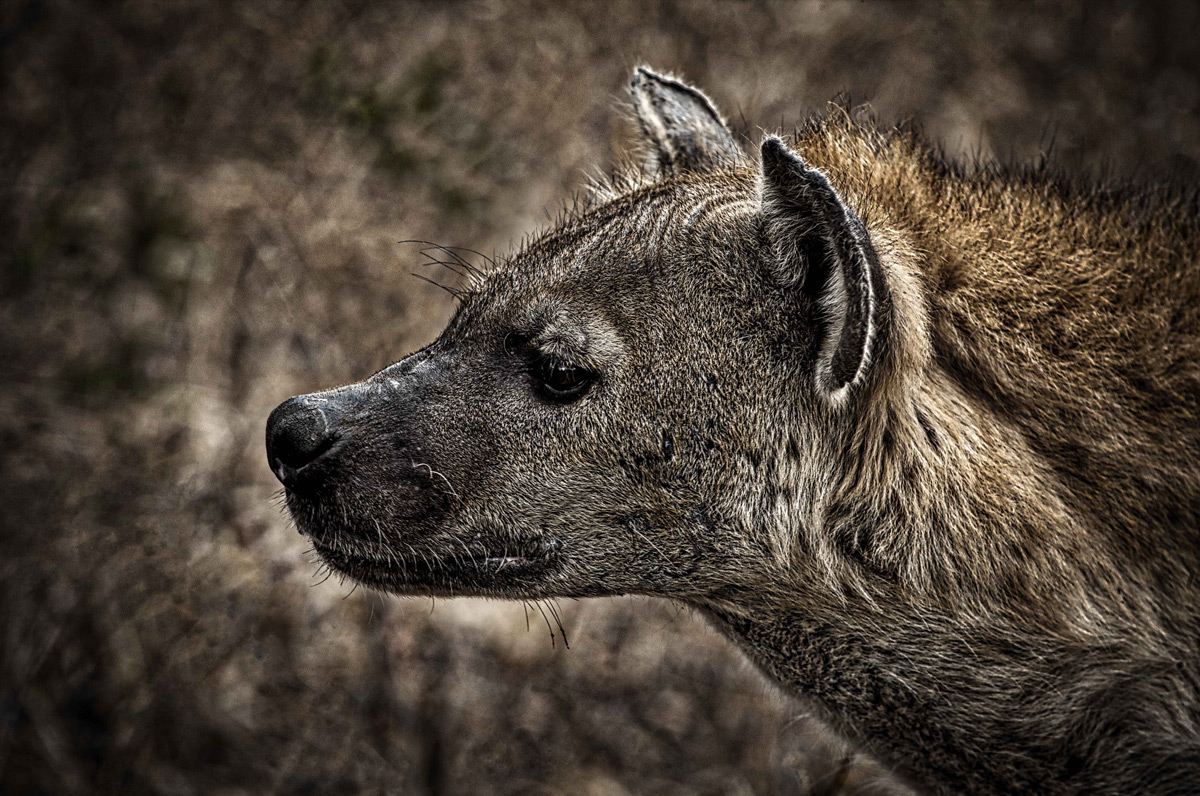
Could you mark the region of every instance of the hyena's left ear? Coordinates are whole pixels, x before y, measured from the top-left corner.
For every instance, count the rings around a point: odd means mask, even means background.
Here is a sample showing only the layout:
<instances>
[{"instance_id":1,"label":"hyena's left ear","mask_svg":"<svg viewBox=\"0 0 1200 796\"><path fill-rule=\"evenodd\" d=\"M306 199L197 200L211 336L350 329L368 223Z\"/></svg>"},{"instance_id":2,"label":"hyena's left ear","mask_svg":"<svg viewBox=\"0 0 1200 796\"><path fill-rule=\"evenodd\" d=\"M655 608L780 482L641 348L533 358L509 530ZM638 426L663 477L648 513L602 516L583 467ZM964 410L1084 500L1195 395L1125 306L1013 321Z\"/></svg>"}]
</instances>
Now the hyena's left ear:
<instances>
[{"instance_id":1,"label":"hyena's left ear","mask_svg":"<svg viewBox=\"0 0 1200 796\"><path fill-rule=\"evenodd\" d=\"M730 131L714 106L701 91L674 79L659 75L642 66L635 70L631 86L633 104L644 138L650 149L650 170L658 177L693 171L705 171L723 166L734 166L742 160L742 153Z\"/></svg>"},{"instance_id":2,"label":"hyena's left ear","mask_svg":"<svg viewBox=\"0 0 1200 796\"><path fill-rule=\"evenodd\" d=\"M769 136L762 144L761 212L774 250L776 275L783 284L794 286L816 303L819 341L815 373L816 390L834 403L841 403L855 386L866 381L881 347L888 318L889 292L872 243L861 220L844 202L822 172L808 166L778 138Z\"/></svg>"}]
</instances>

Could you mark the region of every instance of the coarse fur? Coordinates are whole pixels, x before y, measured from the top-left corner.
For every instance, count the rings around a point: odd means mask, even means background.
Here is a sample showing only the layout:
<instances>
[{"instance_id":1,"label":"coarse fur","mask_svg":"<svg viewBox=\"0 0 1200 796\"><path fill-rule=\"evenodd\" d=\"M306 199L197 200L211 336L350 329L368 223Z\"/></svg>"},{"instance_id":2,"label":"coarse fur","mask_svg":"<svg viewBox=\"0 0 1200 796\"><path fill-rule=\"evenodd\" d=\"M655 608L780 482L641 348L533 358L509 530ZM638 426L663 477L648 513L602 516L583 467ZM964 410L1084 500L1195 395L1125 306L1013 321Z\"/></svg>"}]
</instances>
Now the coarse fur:
<instances>
[{"instance_id":1,"label":"coarse fur","mask_svg":"<svg viewBox=\"0 0 1200 796\"><path fill-rule=\"evenodd\" d=\"M359 384L286 402L270 420L269 445L295 520L329 564L372 586L398 593L529 598L637 593L670 597L700 608L772 676L918 787L937 794L1200 794L1200 214L1194 192L1070 183L1048 170L950 166L909 129L880 131L835 106L784 141L768 136L759 163L742 153L709 99L687 84L639 68L632 89L649 171L598 187L596 198L477 281L438 341ZM328 438L311 464L282 466L283 438L313 424ZM567 400L542 385L549 366L584 380L584 392Z\"/></svg>"}]
</instances>

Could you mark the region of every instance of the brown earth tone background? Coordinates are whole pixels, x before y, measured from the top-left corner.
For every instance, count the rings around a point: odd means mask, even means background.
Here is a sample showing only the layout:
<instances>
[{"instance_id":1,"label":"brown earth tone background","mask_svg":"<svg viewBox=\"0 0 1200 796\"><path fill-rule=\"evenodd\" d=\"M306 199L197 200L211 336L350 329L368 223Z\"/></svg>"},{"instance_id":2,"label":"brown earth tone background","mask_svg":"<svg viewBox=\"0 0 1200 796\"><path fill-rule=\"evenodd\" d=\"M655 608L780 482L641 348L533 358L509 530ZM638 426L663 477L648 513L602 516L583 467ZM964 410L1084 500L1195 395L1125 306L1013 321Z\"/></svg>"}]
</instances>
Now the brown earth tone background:
<instances>
[{"instance_id":1,"label":"brown earth tone background","mask_svg":"<svg viewBox=\"0 0 1200 796\"><path fill-rule=\"evenodd\" d=\"M423 267L414 237L501 254L628 148L632 129L617 111L634 64L675 71L705 87L755 146L763 128L788 127L841 91L870 106L883 123L915 118L952 158L1035 159L1054 141L1055 158L1070 172L1200 183L1200 13L1194 3L994 4L690 2L282 2L10 0L0 4L0 773L2 794L536 794L540 795L901 793L864 762L841 767L847 751L771 687L695 614L665 602L637 598L559 603L570 650L534 612L514 603L385 599L315 575L304 543L281 514L261 443L267 412L284 397L360 378L435 337L453 308L450 297L408 273L454 282L454 275Z\"/></svg>"}]
</instances>

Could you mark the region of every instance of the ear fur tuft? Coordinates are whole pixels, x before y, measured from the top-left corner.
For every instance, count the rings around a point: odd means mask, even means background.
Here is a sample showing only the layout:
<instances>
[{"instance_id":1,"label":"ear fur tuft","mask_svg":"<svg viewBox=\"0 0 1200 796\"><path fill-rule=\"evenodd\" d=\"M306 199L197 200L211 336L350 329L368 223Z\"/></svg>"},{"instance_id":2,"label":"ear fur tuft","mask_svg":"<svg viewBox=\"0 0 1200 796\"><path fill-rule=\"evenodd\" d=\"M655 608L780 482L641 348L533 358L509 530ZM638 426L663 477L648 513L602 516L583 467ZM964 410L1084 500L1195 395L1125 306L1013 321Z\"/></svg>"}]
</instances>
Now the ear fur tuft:
<instances>
[{"instance_id":1,"label":"ear fur tuft","mask_svg":"<svg viewBox=\"0 0 1200 796\"><path fill-rule=\"evenodd\" d=\"M777 137L771 135L762 143L761 212L775 252L774 270L779 282L807 293L820 306L820 343L814 375L818 391L835 403L844 401L853 388L866 380L880 340L887 307L887 289L875 251L861 219L848 207L822 172L809 166Z\"/></svg>"}]
</instances>

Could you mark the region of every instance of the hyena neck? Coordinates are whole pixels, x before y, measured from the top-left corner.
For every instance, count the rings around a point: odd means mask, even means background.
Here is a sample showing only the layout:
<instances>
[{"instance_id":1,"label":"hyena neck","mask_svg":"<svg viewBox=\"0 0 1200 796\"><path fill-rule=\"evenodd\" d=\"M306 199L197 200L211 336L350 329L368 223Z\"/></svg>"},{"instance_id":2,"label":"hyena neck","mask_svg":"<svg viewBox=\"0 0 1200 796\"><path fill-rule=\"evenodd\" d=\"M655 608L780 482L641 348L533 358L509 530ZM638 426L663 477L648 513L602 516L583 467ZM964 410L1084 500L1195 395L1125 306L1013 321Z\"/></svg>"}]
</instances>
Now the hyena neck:
<instances>
[{"instance_id":1,"label":"hyena neck","mask_svg":"<svg viewBox=\"0 0 1200 796\"><path fill-rule=\"evenodd\" d=\"M754 516L774 518L765 533L777 559L752 586L729 589L702 603L715 620L774 679L817 706L836 727L915 783L936 793L1073 793L1107 759L1125 758L1125 770L1151 776L1144 760L1163 759L1163 749L1136 749L1131 730L1167 700L1161 651L1137 642L1161 634L1162 620L1151 604L1120 592L1120 569L1103 549L1082 547L1087 537L1059 501L1025 442L1002 423L976 413L934 374L898 389L841 432L772 442L780 457L767 468L781 479L764 491ZM1114 742L1092 743L1098 731Z\"/></svg>"},{"instance_id":2,"label":"hyena neck","mask_svg":"<svg viewBox=\"0 0 1200 796\"><path fill-rule=\"evenodd\" d=\"M851 594L838 599L820 589L802 590L796 603L812 607L800 609L763 592L726 595L706 603L707 614L772 678L810 704L830 724L925 793L990 795L1027 793L1058 794L1179 793L1200 762L1200 748L1181 747L1178 736L1152 736L1137 729L1154 725L1154 712L1171 708L1170 672L1109 645L1065 640L1050 633L1013 634L1011 627L996 627L987 620L912 604L872 605Z\"/></svg>"},{"instance_id":3,"label":"hyena neck","mask_svg":"<svg viewBox=\"0 0 1200 796\"><path fill-rule=\"evenodd\" d=\"M916 786L937 793L1002 793L1010 790L993 787L1001 772L991 768L990 750L1012 745L1012 738L996 737L996 731L966 720L980 706L961 701L959 683L945 681L943 673L921 667L915 650L898 645L882 625L872 628L848 619L844 612L831 621L819 614L747 612L745 602L709 605L710 617L771 677L812 706L830 725ZM1039 792L1033 781L1044 772L1024 768L1021 772L1022 781L1013 783L1012 792ZM876 617L879 621L894 622L893 617Z\"/></svg>"}]
</instances>

